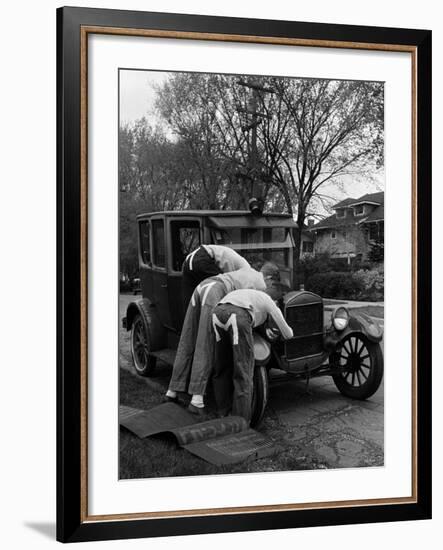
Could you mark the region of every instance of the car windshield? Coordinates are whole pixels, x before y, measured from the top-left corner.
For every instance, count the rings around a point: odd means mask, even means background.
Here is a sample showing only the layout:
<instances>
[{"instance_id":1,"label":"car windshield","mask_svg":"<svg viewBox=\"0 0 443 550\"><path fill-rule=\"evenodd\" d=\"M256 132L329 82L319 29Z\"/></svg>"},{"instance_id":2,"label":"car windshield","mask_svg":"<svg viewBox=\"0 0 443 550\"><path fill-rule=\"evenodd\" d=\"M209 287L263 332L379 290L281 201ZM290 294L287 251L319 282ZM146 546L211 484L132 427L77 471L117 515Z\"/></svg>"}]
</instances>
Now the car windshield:
<instances>
[{"instance_id":1,"label":"car windshield","mask_svg":"<svg viewBox=\"0 0 443 550\"><path fill-rule=\"evenodd\" d=\"M259 270L265 262L273 262L281 269L285 269L289 268L289 249L269 249L265 248L255 249L250 249L236 248L236 251L240 253L250 264L255 269Z\"/></svg>"},{"instance_id":2,"label":"car windshield","mask_svg":"<svg viewBox=\"0 0 443 550\"><path fill-rule=\"evenodd\" d=\"M258 245L283 243L287 240L288 234L288 229L283 227L257 228L239 228L219 229L215 229L214 232L215 241L219 244L232 245L232 244L251 245Z\"/></svg>"},{"instance_id":3,"label":"car windshield","mask_svg":"<svg viewBox=\"0 0 443 550\"><path fill-rule=\"evenodd\" d=\"M260 270L265 262L273 262L280 268L281 280L290 287L290 255L292 251L292 241L287 228L281 227L273 227L271 228L240 228L218 229L213 229L213 240L218 244L230 246L234 249L246 259L254 269Z\"/></svg>"}]
</instances>

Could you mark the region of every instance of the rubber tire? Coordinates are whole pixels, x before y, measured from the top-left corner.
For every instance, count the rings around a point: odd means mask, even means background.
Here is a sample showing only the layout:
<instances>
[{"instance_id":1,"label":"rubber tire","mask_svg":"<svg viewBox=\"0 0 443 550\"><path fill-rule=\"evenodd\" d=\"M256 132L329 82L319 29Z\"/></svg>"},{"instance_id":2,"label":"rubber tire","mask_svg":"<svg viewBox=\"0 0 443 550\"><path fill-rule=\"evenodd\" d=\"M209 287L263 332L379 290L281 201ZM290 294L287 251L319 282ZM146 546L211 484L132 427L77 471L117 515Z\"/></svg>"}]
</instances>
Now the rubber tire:
<instances>
[{"instance_id":1,"label":"rubber tire","mask_svg":"<svg viewBox=\"0 0 443 550\"><path fill-rule=\"evenodd\" d=\"M383 354L379 343L371 342L364 334L350 334L346 339L353 337L357 337L363 341L369 353L371 366L367 380L361 385L357 387L353 386L347 382L341 374L332 375L335 385L342 395L353 399L364 400L372 396L378 389L382 381L384 369L384 363Z\"/></svg>"},{"instance_id":2,"label":"rubber tire","mask_svg":"<svg viewBox=\"0 0 443 550\"><path fill-rule=\"evenodd\" d=\"M142 365L139 360L139 359L135 353L134 348L135 333L141 325L144 335L147 349L150 349L149 332L146 326L146 321L140 313L137 313L134 317L132 324L130 336L130 345L133 364L138 375L145 377L152 376L156 366L156 357L150 354L147 354L146 359L146 364Z\"/></svg>"},{"instance_id":3,"label":"rubber tire","mask_svg":"<svg viewBox=\"0 0 443 550\"><path fill-rule=\"evenodd\" d=\"M264 416L269 394L269 380L267 367L262 365L256 365L254 369L253 386L252 405L251 420L250 425L253 427L258 426L261 422Z\"/></svg>"}]
</instances>

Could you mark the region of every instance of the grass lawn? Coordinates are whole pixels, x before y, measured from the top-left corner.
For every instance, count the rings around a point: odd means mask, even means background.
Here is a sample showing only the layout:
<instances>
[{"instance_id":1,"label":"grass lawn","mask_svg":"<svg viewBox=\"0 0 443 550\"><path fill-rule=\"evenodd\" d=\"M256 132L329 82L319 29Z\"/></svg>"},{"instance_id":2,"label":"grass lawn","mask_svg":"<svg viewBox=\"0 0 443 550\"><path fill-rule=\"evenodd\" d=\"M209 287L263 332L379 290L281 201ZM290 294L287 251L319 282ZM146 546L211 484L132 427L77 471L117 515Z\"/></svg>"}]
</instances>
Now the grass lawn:
<instances>
[{"instance_id":1,"label":"grass lawn","mask_svg":"<svg viewBox=\"0 0 443 550\"><path fill-rule=\"evenodd\" d=\"M316 449L318 443L324 436L322 429L316 417L311 421L303 420L303 410L300 418L304 438L293 437L294 426L281 422L272 406L268 406L264 419L258 430L274 441L278 451L274 456L239 464L219 467L210 464L179 447L173 437L157 436L140 439L125 429L120 427L119 464L120 479L203 475L301 470L324 469L328 463ZM129 333L120 326L120 351L119 355L120 373L120 404L147 410L160 404L168 385L172 368L160 362L151 378L143 378L136 375L132 365L129 342ZM297 407L309 397L304 398L301 389L292 385L286 385L287 391L294 394L294 402L298 399ZM125 312L126 305L134 297L122 295L121 300L121 317ZM383 317L383 307L380 312L371 312L372 315ZM207 400L210 408L213 401L210 393ZM381 453L381 458L377 455L375 465L384 459ZM342 433L341 424L332 428ZM327 419L335 418L333 409ZM361 308L368 314L367 308Z\"/></svg>"},{"instance_id":2,"label":"grass lawn","mask_svg":"<svg viewBox=\"0 0 443 550\"><path fill-rule=\"evenodd\" d=\"M306 456L306 451L299 447L293 442L287 444L285 436L288 429L284 426L280 425L279 421L268 414L259 428L260 432L274 440L279 448L279 452L273 456L249 462L226 466L215 466L210 464L179 447L173 437L157 436L141 439L124 429L120 427L120 479L223 474L254 472L281 471L309 469L314 469L318 467L318 463L314 457ZM153 388L144 379L136 377L125 369L120 369L120 400L121 404L147 410L161 403L162 393Z\"/></svg>"}]
</instances>

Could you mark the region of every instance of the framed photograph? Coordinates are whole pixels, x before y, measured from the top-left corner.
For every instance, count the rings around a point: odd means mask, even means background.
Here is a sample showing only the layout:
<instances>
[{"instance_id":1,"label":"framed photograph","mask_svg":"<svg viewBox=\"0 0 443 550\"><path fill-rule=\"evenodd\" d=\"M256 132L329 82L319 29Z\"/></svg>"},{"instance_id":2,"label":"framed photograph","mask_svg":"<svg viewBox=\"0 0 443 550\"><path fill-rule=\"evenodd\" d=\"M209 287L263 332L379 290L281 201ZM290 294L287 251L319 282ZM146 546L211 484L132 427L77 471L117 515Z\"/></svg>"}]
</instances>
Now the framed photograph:
<instances>
[{"instance_id":1,"label":"framed photograph","mask_svg":"<svg viewBox=\"0 0 443 550\"><path fill-rule=\"evenodd\" d=\"M431 31L62 7L57 12L58 146L58 406L57 539L66 542L422 519L431 518Z\"/></svg>"}]
</instances>

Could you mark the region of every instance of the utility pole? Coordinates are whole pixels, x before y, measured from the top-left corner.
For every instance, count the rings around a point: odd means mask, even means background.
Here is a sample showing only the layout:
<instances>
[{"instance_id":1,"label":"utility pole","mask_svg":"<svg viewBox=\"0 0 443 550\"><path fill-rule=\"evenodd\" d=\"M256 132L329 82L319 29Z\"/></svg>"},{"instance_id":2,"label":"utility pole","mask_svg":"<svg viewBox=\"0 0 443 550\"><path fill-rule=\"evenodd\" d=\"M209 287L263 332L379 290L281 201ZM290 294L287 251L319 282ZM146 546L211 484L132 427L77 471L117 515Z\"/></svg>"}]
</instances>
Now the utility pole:
<instances>
[{"instance_id":1,"label":"utility pole","mask_svg":"<svg viewBox=\"0 0 443 550\"><path fill-rule=\"evenodd\" d=\"M271 116L258 111L258 102L261 93L275 93L275 90L263 86L251 79L247 81L240 79L236 83L252 90L248 107L246 109L239 107L237 111L243 112L251 116L251 122L241 127L242 131L247 132L251 131L251 135L249 157L249 174L252 181L252 196L249 202L251 212L256 215L261 215L264 204L262 179L258 164L257 133L257 128L262 122L264 118L271 118Z\"/></svg>"}]
</instances>

